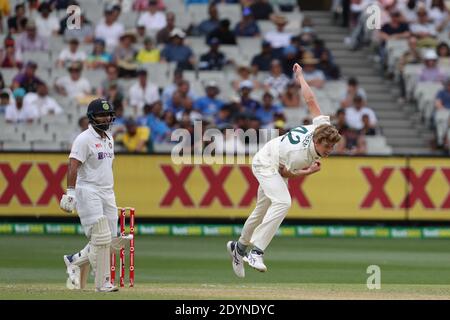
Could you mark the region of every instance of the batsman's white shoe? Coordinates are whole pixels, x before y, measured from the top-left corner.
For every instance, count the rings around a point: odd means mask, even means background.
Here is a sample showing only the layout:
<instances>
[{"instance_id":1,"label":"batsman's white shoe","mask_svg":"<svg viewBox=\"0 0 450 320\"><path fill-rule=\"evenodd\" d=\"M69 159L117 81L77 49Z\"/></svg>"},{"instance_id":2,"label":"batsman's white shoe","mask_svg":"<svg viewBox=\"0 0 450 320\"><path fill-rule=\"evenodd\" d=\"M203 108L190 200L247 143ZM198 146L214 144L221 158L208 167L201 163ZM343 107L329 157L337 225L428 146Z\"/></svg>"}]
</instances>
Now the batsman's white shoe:
<instances>
[{"instance_id":1,"label":"batsman's white shoe","mask_svg":"<svg viewBox=\"0 0 450 320\"><path fill-rule=\"evenodd\" d=\"M100 288L96 288L95 291L98 292L115 292L119 291L119 289L118 287L114 285L109 282L107 282Z\"/></svg>"},{"instance_id":2,"label":"batsman's white shoe","mask_svg":"<svg viewBox=\"0 0 450 320\"><path fill-rule=\"evenodd\" d=\"M267 270L267 268L264 263L263 258L263 254L259 254L251 251L242 259L250 265L248 266L250 266L258 271L262 272L266 272Z\"/></svg>"},{"instance_id":3,"label":"batsman's white shoe","mask_svg":"<svg viewBox=\"0 0 450 320\"><path fill-rule=\"evenodd\" d=\"M243 256L241 256L237 251L236 241L229 241L226 246L227 250L231 257L233 270L236 275L237 276L241 278L245 278L245 272L243 260Z\"/></svg>"},{"instance_id":4,"label":"batsman's white shoe","mask_svg":"<svg viewBox=\"0 0 450 320\"><path fill-rule=\"evenodd\" d=\"M71 255L64 255L64 257L63 257L66 267L66 271L68 275L68 279L66 281L66 287L71 290L76 290L80 289L80 280L81 274L80 267L71 263Z\"/></svg>"}]
</instances>

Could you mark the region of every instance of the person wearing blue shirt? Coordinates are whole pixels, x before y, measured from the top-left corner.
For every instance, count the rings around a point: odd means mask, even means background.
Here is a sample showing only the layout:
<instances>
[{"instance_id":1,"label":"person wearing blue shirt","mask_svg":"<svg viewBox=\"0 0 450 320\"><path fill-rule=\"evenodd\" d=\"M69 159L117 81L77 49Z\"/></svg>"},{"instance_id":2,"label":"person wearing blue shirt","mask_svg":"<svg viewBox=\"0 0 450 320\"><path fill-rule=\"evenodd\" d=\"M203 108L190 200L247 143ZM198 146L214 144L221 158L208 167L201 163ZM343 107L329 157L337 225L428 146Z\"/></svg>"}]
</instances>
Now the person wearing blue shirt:
<instances>
[{"instance_id":1,"label":"person wearing blue shirt","mask_svg":"<svg viewBox=\"0 0 450 320\"><path fill-rule=\"evenodd\" d=\"M178 28L176 28L171 31L170 36L171 41L163 49L161 53L161 62L177 62L177 68L192 70L195 60L193 53L190 47L186 46L183 42L185 35L184 31Z\"/></svg>"},{"instance_id":2,"label":"person wearing blue shirt","mask_svg":"<svg viewBox=\"0 0 450 320\"><path fill-rule=\"evenodd\" d=\"M206 96L201 97L195 100L194 105L194 109L198 111L203 115L207 117L212 117L217 114L224 104L223 100L217 99L217 96L220 92L218 85L215 81L209 81L206 85L205 89L206 93Z\"/></svg>"},{"instance_id":3,"label":"person wearing blue shirt","mask_svg":"<svg viewBox=\"0 0 450 320\"><path fill-rule=\"evenodd\" d=\"M283 111L282 107L279 106L274 104L274 93L270 92L271 91L267 91L263 94L262 107L255 112L255 116L261 121L261 125L263 128L268 126L272 123L274 119L274 115L277 114L282 113Z\"/></svg>"},{"instance_id":4,"label":"person wearing blue shirt","mask_svg":"<svg viewBox=\"0 0 450 320\"><path fill-rule=\"evenodd\" d=\"M250 114L254 114L257 110L261 108L261 106L259 102L255 100L250 97L250 94L253 88L253 84L251 80L245 80L240 83L239 89L240 87L241 103L245 112Z\"/></svg>"},{"instance_id":5,"label":"person wearing blue shirt","mask_svg":"<svg viewBox=\"0 0 450 320\"><path fill-rule=\"evenodd\" d=\"M251 10L248 8L244 8L242 12L242 20L237 23L235 27L234 32L236 36L247 37L256 37L260 35L260 31L258 26L253 17Z\"/></svg>"}]
</instances>

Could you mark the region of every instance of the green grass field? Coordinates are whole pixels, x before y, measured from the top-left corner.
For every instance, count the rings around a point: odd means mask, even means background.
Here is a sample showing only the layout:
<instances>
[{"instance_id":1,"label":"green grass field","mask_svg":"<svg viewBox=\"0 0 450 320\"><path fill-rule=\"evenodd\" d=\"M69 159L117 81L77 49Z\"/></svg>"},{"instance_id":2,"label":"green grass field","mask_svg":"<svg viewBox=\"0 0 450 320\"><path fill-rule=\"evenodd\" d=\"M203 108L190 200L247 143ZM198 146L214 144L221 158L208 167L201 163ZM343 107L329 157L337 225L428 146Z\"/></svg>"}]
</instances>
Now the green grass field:
<instances>
[{"instance_id":1,"label":"green grass field","mask_svg":"<svg viewBox=\"0 0 450 320\"><path fill-rule=\"evenodd\" d=\"M0 299L450 299L450 240L331 238L275 238L265 256L268 273L260 273L247 267L245 279L238 279L232 271L231 263L225 248L227 237L187 237L141 236L136 239L136 284L134 288L123 288L119 293L99 294L93 292L92 276L85 291L70 291L65 288L66 275L62 255L77 251L85 245L85 238L80 236L40 236L2 235L0 239ZM381 269L381 290L368 290L365 284L369 275L365 272L369 265L378 265Z\"/></svg>"}]
</instances>

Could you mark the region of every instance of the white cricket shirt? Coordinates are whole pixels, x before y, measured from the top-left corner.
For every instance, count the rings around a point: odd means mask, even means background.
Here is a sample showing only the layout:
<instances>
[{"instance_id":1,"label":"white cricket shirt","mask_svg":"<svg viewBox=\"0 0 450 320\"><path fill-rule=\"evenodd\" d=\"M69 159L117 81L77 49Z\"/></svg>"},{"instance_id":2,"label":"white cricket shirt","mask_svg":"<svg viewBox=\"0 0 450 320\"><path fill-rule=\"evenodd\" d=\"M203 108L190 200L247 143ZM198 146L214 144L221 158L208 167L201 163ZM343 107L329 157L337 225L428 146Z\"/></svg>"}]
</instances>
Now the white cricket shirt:
<instances>
[{"instance_id":1,"label":"white cricket shirt","mask_svg":"<svg viewBox=\"0 0 450 320\"><path fill-rule=\"evenodd\" d=\"M76 139L74 140L69 158L73 158L80 161L82 164L79 168L77 178L76 187L88 187L102 189L112 189L114 184L113 177L113 171L112 166L114 158L114 142L112 136L107 133L107 138L102 138L90 124L89 128L78 135Z\"/></svg>"},{"instance_id":2,"label":"white cricket shirt","mask_svg":"<svg viewBox=\"0 0 450 320\"><path fill-rule=\"evenodd\" d=\"M317 127L323 124L330 124L330 117L321 115L313 119L313 125L301 126L292 129L287 133L271 140L258 151L253 159L252 166L258 171L263 174L274 174L278 172L280 164L283 164L288 170L293 171L307 168L320 158L316 151L312 140L314 131Z\"/></svg>"}]
</instances>

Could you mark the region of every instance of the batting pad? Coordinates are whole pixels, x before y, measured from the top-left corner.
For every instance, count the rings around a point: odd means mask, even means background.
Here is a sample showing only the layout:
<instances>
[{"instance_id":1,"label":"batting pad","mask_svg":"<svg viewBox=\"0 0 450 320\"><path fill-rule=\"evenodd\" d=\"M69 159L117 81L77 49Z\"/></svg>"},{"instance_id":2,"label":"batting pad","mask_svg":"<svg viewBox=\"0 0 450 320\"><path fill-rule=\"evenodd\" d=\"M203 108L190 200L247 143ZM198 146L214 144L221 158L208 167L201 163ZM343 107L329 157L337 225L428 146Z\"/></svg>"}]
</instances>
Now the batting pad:
<instances>
[{"instance_id":1,"label":"batting pad","mask_svg":"<svg viewBox=\"0 0 450 320\"><path fill-rule=\"evenodd\" d=\"M105 283L110 281L110 256L111 234L108 221L106 217L102 216L92 228L91 237L91 246L89 254L89 259L93 268L95 271L95 288L101 288Z\"/></svg>"}]
</instances>

